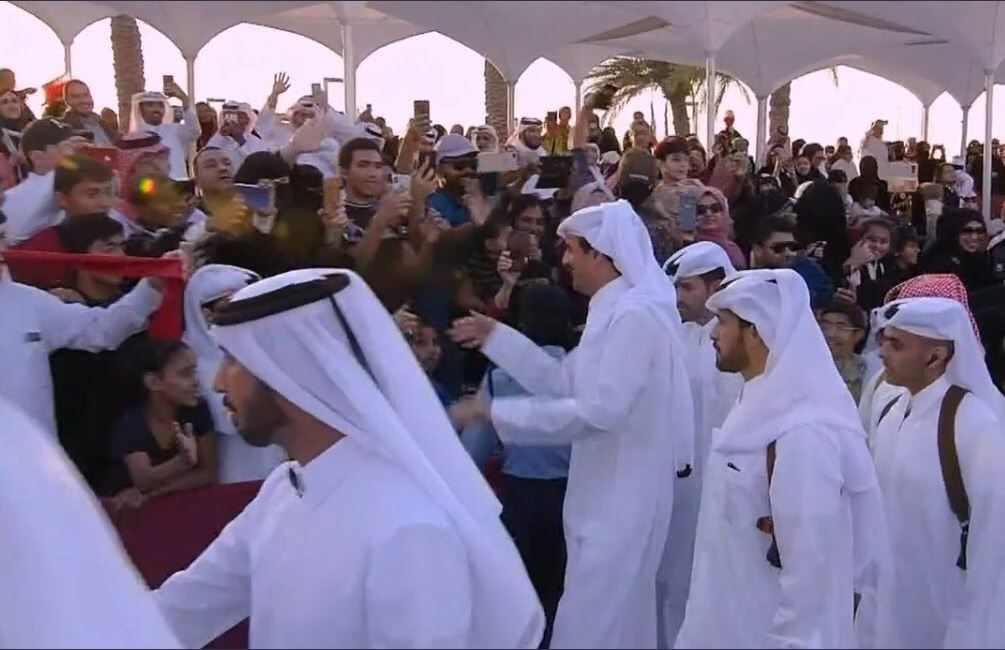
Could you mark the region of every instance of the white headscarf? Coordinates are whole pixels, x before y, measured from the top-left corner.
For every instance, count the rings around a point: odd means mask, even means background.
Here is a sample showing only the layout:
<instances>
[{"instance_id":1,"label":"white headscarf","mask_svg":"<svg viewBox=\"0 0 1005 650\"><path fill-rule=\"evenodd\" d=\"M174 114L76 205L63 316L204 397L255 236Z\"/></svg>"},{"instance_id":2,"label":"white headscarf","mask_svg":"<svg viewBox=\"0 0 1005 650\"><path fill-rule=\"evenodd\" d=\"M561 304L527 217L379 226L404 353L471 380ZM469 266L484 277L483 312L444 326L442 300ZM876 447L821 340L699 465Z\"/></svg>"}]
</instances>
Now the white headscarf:
<instances>
[{"instance_id":1,"label":"white headscarf","mask_svg":"<svg viewBox=\"0 0 1005 650\"><path fill-rule=\"evenodd\" d=\"M0 419L3 423L4 454L0 455L0 612L0 647L11 648L176 648L180 647L123 549L103 510L58 445L24 414L0 398Z\"/></svg>"},{"instance_id":2,"label":"white headscarf","mask_svg":"<svg viewBox=\"0 0 1005 650\"><path fill-rule=\"evenodd\" d=\"M544 150L542 146L532 149L523 142L522 136L525 131L533 127L543 128L543 122L537 118L520 118L520 120L517 128L510 137L507 143L508 146L522 153L534 154L538 156L544 155Z\"/></svg>"},{"instance_id":3,"label":"white headscarf","mask_svg":"<svg viewBox=\"0 0 1005 650\"><path fill-rule=\"evenodd\" d=\"M174 114L167 96L160 92L152 91L145 91L133 94L131 105L130 132L137 132L151 129L153 126L146 123L142 116L140 108L140 103L154 103L158 102L164 104L164 116L161 125L171 124L174 120Z\"/></svg>"},{"instance_id":4,"label":"white headscarf","mask_svg":"<svg viewBox=\"0 0 1005 650\"><path fill-rule=\"evenodd\" d=\"M445 511L468 550L475 604L467 647L536 647L543 630L543 613L515 547L499 520L500 505L464 450L433 389L386 310L361 278L350 271L329 269L304 269L265 279L234 294L231 305L287 287L341 274L349 279L348 286L329 297L273 315L235 325L214 327L213 334L223 348L259 379L307 413L348 436L408 474Z\"/></svg>"},{"instance_id":5,"label":"white headscarf","mask_svg":"<svg viewBox=\"0 0 1005 650\"><path fill-rule=\"evenodd\" d=\"M947 381L965 388L986 404L999 419L1005 422L1005 398L995 386L985 364L982 345L975 334L968 314L959 302L945 298L926 297L897 300L883 307L880 315L879 324L881 328L894 327L922 337L954 342L954 353L947 367L945 375Z\"/></svg>"},{"instance_id":6,"label":"white headscarf","mask_svg":"<svg viewBox=\"0 0 1005 650\"><path fill-rule=\"evenodd\" d=\"M221 106L221 119L223 113L243 113L248 119L248 124L244 131L245 136L249 135L254 130L257 120L257 116L250 104L244 102L228 101Z\"/></svg>"},{"instance_id":7,"label":"white headscarf","mask_svg":"<svg viewBox=\"0 0 1005 650\"><path fill-rule=\"evenodd\" d=\"M494 143L490 151L494 151L498 150L498 142L499 142L497 133L493 126L487 124L475 127L470 139L472 144L477 145L477 135L482 134L490 135Z\"/></svg>"},{"instance_id":8,"label":"white headscarf","mask_svg":"<svg viewBox=\"0 0 1005 650\"><path fill-rule=\"evenodd\" d=\"M213 390L214 377L223 358L223 354L214 338L210 334L210 327L202 311L203 306L234 293L260 279L257 273L235 266L212 264L200 268L188 279L184 295L184 308L185 328L183 340L195 353L201 394L207 400L218 432L228 434L236 434L229 414L223 405L223 397Z\"/></svg>"},{"instance_id":9,"label":"white headscarf","mask_svg":"<svg viewBox=\"0 0 1005 650\"><path fill-rule=\"evenodd\" d=\"M737 272L724 249L715 242L703 241L688 245L670 257L663 266L663 270L674 282L678 279L689 278L705 274L718 269L722 269L727 277Z\"/></svg>"},{"instance_id":10,"label":"white headscarf","mask_svg":"<svg viewBox=\"0 0 1005 650\"><path fill-rule=\"evenodd\" d=\"M805 281L791 269L741 271L725 281L707 303L708 310L718 313L727 309L741 319L753 324L769 351L764 374L744 386L744 396L729 414L716 441L716 448L728 452L764 449L782 433L806 424L819 424L850 431L861 437L865 436L853 399L839 373L811 308Z\"/></svg>"},{"instance_id":11,"label":"white headscarf","mask_svg":"<svg viewBox=\"0 0 1005 650\"><path fill-rule=\"evenodd\" d=\"M676 352L682 350L683 331L674 286L657 263L649 234L641 220L627 201L621 200L580 210L564 220L557 229L560 237L577 236L583 238L596 250L610 258L616 268L631 287L622 300L623 305L644 305L659 317L666 329L667 343L673 351L674 377L688 377L682 354ZM680 471L686 465L693 465L694 451L694 431L686 427L674 427L674 454ZM667 397L677 403L691 403L690 388L686 380L675 386L682 394Z\"/></svg>"}]
</instances>

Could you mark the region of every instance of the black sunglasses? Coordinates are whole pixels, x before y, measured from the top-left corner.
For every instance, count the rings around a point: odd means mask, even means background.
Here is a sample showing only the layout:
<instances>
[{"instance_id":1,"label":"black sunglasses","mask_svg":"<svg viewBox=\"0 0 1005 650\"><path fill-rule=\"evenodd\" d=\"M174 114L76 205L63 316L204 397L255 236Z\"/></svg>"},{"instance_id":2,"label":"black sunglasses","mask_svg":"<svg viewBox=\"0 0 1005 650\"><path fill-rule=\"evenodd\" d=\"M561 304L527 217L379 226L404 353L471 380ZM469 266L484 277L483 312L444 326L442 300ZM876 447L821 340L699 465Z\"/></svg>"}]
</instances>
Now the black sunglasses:
<instances>
[{"instance_id":1,"label":"black sunglasses","mask_svg":"<svg viewBox=\"0 0 1005 650\"><path fill-rule=\"evenodd\" d=\"M467 171L476 169L477 163L477 159L473 160L457 160L450 163L454 170L458 172Z\"/></svg>"},{"instance_id":2,"label":"black sunglasses","mask_svg":"<svg viewBox=\"0 0 1005 650\"><path fill-rule=\"evenodd\" d=\"M987 232L986 228L979 226L973 227L965 227L960 230L961 234L969 234L982 235Z\"/></svg>"}]
</instances>

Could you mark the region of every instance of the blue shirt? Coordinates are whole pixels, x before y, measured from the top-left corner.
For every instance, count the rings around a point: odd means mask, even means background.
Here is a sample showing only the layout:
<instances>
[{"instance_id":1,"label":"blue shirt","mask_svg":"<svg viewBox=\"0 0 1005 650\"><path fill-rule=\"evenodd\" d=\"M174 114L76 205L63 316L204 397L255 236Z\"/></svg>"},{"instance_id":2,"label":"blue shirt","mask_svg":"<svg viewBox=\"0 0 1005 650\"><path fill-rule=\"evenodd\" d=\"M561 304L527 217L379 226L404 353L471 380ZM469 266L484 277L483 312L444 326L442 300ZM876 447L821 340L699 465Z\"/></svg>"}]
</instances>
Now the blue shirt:
<instances>
[{"instance_id":1,"label":"blue shirt","mask_svg":"<svg viewBox=\"0 0 1005 650\"><path fill-rule=\"evenodd\" d=\"M502 445L491 423L479 423L465 428L461 435L462 444L479 467L483 467L491 455L502 455L502 473L519 478L530 479L559 479L567 477L571 447L567 445L537 446L513 445ZM529 395L516 381L500 368L492 368L482 383L481 391L488 393L490 397L511 397ZM561 347L547 346L543 350L557 359L561 359L567 354Z\"/></svg>"},{"instance_id":2,"label":"blue shirt","mask_svg":"<svg viewBox=\"0 0 1005 650\"><path fill-rule=\"evenodd\" d=\"M470 214L467 207L462 203L455 202L454 198L447 193L443 189L439 189L427 199L427 207L434 209L453 227L462 225L470 221Z\"/></svg>"}]
</instances>

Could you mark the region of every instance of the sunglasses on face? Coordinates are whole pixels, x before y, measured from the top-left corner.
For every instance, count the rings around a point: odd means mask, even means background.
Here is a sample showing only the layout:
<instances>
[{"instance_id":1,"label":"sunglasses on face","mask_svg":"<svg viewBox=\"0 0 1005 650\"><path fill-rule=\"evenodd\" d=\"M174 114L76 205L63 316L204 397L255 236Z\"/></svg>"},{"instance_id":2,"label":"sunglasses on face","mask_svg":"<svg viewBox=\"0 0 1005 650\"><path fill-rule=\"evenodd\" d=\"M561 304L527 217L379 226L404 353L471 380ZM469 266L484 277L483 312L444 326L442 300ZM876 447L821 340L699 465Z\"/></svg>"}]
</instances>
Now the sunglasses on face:
<instances>
[{"instance_id":1,"label":"sunglasses on face","mask_svg":"<svg viewBox=\"0 0 1005 650\"><path fill-rule=\"evenodd\" d=\"M776 254L780 254L786 251L796 251L798 248L798 244L793 241L791 242L780 242L772 244L768 247Z\"/></svg>"},{"instance_id":2,"label":"sunglasses on face","mask_svg":"<svg viewBox=\"0 0 1005 650\"><path fill-rule=\"evenodd\" d=\"M966 227L961 230L961 234L972 235L983 235L987 233L986 228L977 226L973 227Z\"/></svg>"},{"instance_id":3,"label":"sunglasses on face","mask_svg":"<svg viewBox=\"0 0 1005 650\"><path fill-rule=\"evenodd\" d=\"M709 205L699 204L696 207L696 214L700 216L708 214L718 214L723 212L723 206L718 203Z\"/></svg>"}]
</instances>

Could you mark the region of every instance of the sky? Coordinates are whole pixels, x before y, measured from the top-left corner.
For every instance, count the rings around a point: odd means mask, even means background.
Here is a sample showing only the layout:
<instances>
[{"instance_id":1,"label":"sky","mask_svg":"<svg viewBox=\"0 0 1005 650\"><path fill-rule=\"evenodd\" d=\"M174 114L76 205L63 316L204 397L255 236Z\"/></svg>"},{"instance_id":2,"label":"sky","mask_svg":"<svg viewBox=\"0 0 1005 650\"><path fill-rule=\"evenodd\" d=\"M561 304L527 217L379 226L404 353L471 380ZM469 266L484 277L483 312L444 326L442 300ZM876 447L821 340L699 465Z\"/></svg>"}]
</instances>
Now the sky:
<instances>
[{"instance_id":1,"label":"sky","mask_svg":"<svg viewBox=\"0 0 1005 650\"><path fill-rule=\"evenodd\" d=\"M357 74L357 105L373 104L374 116L383 115L398 133L405 128L415 99L429 99L432 118L445 126L481 124L485 121L483 58L468 48L440 34L432 33L406 39L378 50L360 64ZM219 98L246 101L259 108L271 89L273 73L285 70L292 78L292 89L279 100L280 108L290 104L325 77L343 77L343 62L338 55L312 40L271 28L241 24L221 33L203 48L195 62L196 99ZM887 140L921 136L922 103L906 89L874 75L841 66L836 87L830 73L825 70L803 76L792 83L790 123L791 136L830 145L843 135L856 146L874 118L888 119ZM38 19L7 2L0 2L0 66L15 69L19 86L39 86L63 73L63 48L55 34ZM89 83L97 106L117 108L108 19L87 26L75 39L71 49L74 76ZM543 118L547 111L574 104L575 88L569 76L550 61L539 59L524 72L516 86L516 115ZM186 68L179 50L159 31L140 23L147 88L160 91L162 75L172 73L181 87L186 88ZM929 141L945 144L949 156L959 154L962 114L958 103L946 93L931 105ZM752 140L756 133L756 100L746 101L737 90L729 91L718 110L717 130L722 128L721 115L729 108L736 114L736 127ZM663 125L664 99L658 93L647 93L631 101L612 121L619 134L626 130L633 111L640 110L649 118L652 104L658 136L665 135ZM970 112L968 139L983 139L985 103L983 96L974 102ZM1003 126L995 134L1005 133L1005 93L999 85L994 100L994 122ZM344 109L341 85L332 85L330 94L334 108ZM37 113L42 101L38 94L28 102ZM692 127L703 135L704 126Z\"/></svg>"}]
</instances>

